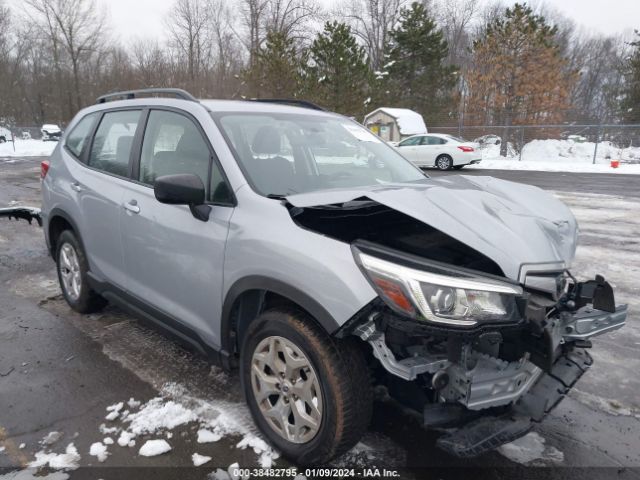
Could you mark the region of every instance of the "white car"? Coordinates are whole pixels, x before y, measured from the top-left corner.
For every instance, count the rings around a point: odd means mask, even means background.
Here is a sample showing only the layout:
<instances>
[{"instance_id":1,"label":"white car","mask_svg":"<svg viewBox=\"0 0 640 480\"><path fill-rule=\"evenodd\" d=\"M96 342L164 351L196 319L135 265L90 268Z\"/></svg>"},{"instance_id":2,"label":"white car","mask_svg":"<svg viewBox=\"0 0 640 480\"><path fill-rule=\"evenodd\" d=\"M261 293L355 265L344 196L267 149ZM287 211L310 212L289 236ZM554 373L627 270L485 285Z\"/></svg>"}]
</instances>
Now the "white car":
<instances>
[{"instance_id":1,"label":"white car","mask_svg":"<svg viewBox=\"0 0 640 480\"><path fill-rule=\"evenodd\" d=\"M0 143L3 143L11 141L13 139L11 131L3 127L0 127Z\"/></svg>"},{"instance_id":2,"label":"white car","mask_svg":"<svg viewBox=\"0 0 640 480\"><path fill-rule=\"evenodd\" d=\"M454 136L445 134L421 134L407 138L400 142L394 147L406 158L419 167L435 167L441 170L460 169L466 165L479 163L481 160L481 155L477 148L476 144Z\"/></svg>"},{"instance_id":3,"label":"white car","mask_svg":"<svg viewBox=\"0 0 640 480\"><path fill-rule=\"evenodd\" d=\"M58 125L52 124L46 124L41 127L42 141L59 141L62 135L62 131Z\"/></svg>"}]
</instances>

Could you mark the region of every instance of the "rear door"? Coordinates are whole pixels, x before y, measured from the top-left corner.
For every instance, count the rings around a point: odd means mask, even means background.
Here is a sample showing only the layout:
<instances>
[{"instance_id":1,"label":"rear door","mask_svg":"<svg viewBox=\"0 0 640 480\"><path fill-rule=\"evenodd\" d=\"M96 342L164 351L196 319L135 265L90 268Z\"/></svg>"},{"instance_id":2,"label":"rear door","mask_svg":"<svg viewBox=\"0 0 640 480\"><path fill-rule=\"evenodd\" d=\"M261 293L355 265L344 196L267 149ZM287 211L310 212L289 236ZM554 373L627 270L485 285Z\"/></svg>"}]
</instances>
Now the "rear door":
<instances>
[{"instance_id":1,"label":"rear door","mask_svg":"<svg viewBox=\"0 0 640 480\"><path fill-rule=\"evenodd\" d=\"M84 246L87 252L91 272L102 279L122 288L126 282L120 225L122 197L128 180L133 139L139 126L142 112L140 109L108 111L100 115L99 123L83 160L87 163L85 167L79 165L70 172L70 189L74 194L81 211L82 226L81 231ZM66 146L69 153L76 147L76 155L86 147L73 145L73 132L70 136L71 143Z\"/></svg>"},{"instance_id":2,"label":"rear door","mask_svg":"<svg viewBox=\"0 0 640 480\"><path fill-rule=\"evenodd\" d=\"M220 345L218 322L221 316L224 249L234 202L230 189L207 138L196 119L184 112L176 110L152 109L149 113L140 149L140 160L133 173L134 181L127 185L122 200L123 209L122 226L126 271L128 276L127 289L133 297L153 306L164 321L183 323L196 332L210 344ZM213 206L209 220L205 222L195 219L187 206L160 204L155 197L153 188L156 178L173 174L194 174L200 177L207 189L208 202Z\"/></svg>"}]
</instances>

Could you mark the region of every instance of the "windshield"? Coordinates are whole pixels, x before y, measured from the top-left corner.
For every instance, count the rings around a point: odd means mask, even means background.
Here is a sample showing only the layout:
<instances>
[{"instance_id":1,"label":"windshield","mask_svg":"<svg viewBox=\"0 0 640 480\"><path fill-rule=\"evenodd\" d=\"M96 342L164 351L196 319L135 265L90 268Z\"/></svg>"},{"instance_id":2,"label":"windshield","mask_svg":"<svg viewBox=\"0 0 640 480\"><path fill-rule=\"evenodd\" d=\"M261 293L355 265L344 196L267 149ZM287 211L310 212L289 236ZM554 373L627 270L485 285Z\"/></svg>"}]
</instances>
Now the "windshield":
<instances>
[{"instance_id":1,"label":"windshield","mask_svg":"<svg viewBox=\"0 0 640 480\"><path fill-rule=\"evenodd\" d=\"M393 182L414 182L426 179L424 174L368 130L347 119L301 114L257 113L234 113L212 113L237 160L254 189L264 196L281 196L325 189L362 187Z\"/></svg>"}]
</instances>

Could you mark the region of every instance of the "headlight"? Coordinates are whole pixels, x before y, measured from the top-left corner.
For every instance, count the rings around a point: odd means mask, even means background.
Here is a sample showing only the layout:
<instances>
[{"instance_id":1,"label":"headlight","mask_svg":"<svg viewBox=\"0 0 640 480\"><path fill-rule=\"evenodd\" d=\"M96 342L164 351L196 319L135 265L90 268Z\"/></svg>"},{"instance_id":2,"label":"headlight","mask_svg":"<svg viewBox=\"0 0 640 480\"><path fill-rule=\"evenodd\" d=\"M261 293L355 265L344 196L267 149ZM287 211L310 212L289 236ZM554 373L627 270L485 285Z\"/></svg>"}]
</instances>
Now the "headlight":
<instances>
[{"instance_id":1,"label":"headlight","mask_svg":"<svg viewBox=\"0 0 640 480\"><path fill-rule=\"evenodd\" d=\"M366 254L354 249L358 262L374 288L383 300L394 310L409 317L441 324L461 326L472 326L484 322L503 322L517 319L518 313L516 298L524 293L522 288L510 283L451 270L450 275L425 271L403 266Z\"/></svg>"}]
</instances>

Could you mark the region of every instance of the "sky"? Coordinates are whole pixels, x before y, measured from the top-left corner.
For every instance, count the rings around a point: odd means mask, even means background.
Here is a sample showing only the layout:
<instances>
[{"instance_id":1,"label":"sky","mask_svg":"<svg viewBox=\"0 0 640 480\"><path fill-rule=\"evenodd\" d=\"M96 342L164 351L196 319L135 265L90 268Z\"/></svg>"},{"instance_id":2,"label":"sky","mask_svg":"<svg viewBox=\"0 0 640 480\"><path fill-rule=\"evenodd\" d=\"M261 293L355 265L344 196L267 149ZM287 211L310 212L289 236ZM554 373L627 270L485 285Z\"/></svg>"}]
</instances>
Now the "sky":
<instances>
[{"instance_id":1,"label":"sky","mask_svg":"<svg viewBox=\"0 0 640 480\"><path fill-rule=\"evenodd\" d=\"M640 0L545 0L546 3L573 19L588 30L607 34L628 33L635 28L640 30ZM97 0L99 4L106 6L110 12L112 28L116 37L120 37L125 43L132 39L139 38L146 38L159 39L163 37L164 21L174 0ZM18 7L22 0L8 0L8 3ZM319 0L326 5L330 5L333 0ZM506 3L516 4L516 0L506 0ZM492 0L479 0L484 3L492 3Z\"/></svg>"}]
</instances>

